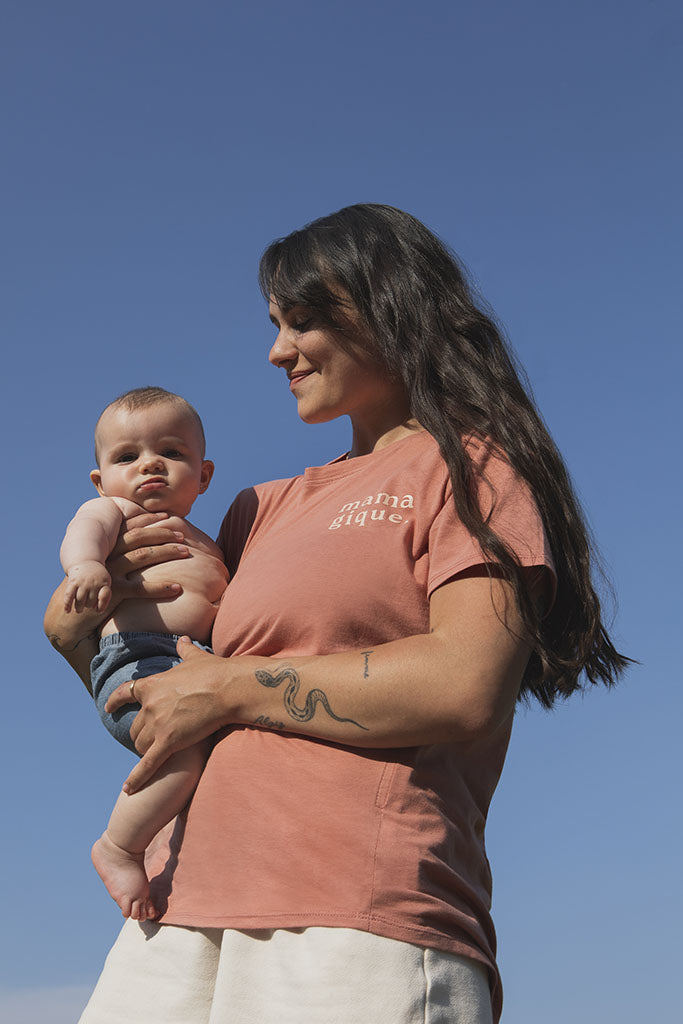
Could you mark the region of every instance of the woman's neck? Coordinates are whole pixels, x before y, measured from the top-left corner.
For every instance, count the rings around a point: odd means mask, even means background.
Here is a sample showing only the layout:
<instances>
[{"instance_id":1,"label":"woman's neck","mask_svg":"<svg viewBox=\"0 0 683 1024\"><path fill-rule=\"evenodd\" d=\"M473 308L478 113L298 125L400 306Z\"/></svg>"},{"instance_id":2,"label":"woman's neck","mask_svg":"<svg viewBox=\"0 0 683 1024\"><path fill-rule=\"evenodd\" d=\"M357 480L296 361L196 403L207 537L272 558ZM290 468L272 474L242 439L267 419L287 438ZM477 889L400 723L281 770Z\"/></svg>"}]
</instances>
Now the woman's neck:
<instances>
[{"instance_id":1,"label":"woman's neck","mask_svg":"<svg viewBox=\"0 0 683 1024\"><path fill-rule=\"evenodd\" d=\"M382 426L377 425L373 428L363 427L353 422L353 437L352 446L347 458L352 458L378 451L405 437L413 434L424 429L414 418L407 417L399 422L386 423Z\"/></svg>"}]
</instances>

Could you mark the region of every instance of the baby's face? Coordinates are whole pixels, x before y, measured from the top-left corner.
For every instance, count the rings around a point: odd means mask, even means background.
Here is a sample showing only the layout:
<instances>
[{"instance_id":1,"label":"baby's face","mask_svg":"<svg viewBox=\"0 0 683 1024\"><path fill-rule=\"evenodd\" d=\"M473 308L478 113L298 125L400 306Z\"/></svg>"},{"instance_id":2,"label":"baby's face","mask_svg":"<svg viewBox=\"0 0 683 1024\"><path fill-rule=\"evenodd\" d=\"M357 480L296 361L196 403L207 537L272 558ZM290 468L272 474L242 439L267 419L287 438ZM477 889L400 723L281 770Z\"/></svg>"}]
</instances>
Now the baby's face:
<instances>
[{"instance_id":1,"label":"baby's face","mask_svg":"<svg viewBox=\"0 0 683 1024\"><path fill-rule=\"evenodd\" d=\"M174 403L162 401L143 409L131 411L119 406L106 410L98 424L97 435L100 466L90 474L100 495L127 498L150 512L166 512L183 517L187 516L197 495L204 492L208 486L213 470L213 464L202 458L202 441L198 427L190 414Z\"/></svg>"}]
</instances>

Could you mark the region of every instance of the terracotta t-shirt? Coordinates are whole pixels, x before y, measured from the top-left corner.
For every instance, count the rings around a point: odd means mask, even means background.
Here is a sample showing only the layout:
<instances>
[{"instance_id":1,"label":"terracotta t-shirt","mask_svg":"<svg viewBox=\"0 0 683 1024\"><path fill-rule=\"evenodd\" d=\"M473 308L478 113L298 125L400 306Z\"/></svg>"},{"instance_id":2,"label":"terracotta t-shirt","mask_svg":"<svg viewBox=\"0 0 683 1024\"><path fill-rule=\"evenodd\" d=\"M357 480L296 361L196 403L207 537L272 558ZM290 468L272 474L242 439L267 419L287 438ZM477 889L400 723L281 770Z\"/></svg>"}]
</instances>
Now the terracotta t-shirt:
<instances>
[{"instance_id":1,"label":"terracotta t-shirt","mask_svg":"<svg viewBox=\"0 0 683 1024\"><path fill-rule=\"evenodd\" d=\"M182 840L153 888L156 899L168 892L165 923L245 929L314 926L352 927L428 947L472 956L490 967L495 1009L499 1011L500 995L495 962L495 935L490 916L491 878L484 845L485 816L503 765L512 719L493 736L478 742L437 744L414 748L367 750L244 725L222 731L190 806ZM429 631L429 596L437 587L483 559L481 551L455 514L448 472L433 438L424 430L369 455L306 470L303 476L259 485L240 494L226 516L219 538L232 576L215 621L213 644L216 654L282 657L367 649L384 642ZM494 529L517 553L523 565L553 565L543 527L528 490L502 458L483 459L485 448L474 443L469 451L480 470L480 501Z\"/></svg>"}]
</instances>

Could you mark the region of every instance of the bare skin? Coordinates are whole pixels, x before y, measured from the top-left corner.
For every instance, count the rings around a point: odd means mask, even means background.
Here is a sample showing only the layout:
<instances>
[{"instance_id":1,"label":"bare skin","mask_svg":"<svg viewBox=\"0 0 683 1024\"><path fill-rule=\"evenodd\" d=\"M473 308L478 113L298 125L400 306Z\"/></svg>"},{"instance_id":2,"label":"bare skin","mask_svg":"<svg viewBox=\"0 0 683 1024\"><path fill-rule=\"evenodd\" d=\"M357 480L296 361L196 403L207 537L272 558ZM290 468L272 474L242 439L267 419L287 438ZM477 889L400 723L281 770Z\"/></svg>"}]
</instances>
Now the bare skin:
<instances>
[{"instance_id":1,"label":"bare skin","mask_svg":"<svg viewBox=\"0 0 683 1024\"><path fill-rule=\"evenodd\" d=\"M118 847L105 831L92 848L91 855L93 864L109 893L119 906L124 917L142 922L157 917L157 912L149 896L149 884L144 867L144 852L136 854Z\"/></svg>"},{"instance_id":2,"label":"bare skin","mask_svg":"<svg viewBox=\"0 0 683 1024\"><path fill-rule=\"evenodd\" d=\"M171 754L229 724L255 724L359 747L383 748L445 742L476 742L489 736L506 723L513 711L530 650L509 584L489 577L485 574L458 578L436 590L430 602L431 632L375 646L367 669L373 685L357 686L365 676L365 655L363 650L282 660L248 656L225 659L203 652L181 640L177 646L184 663L172 669L173 687L161 686L161 676L148 676L135 686L142 708L133 725L134 742L143 755L123 786L130 793L143 786ZM283 669L296 673L301 683L300 697L288 705L285 686L267 686L261 678L275 677ZM319 703L311 716L296 715L307 694L322 691L333 714ZM131 699L122 685L109 697L108 711L123 706ZM545 577L540 577L539 596L545 593Z\"/></svg>"},{"instance_id":3,"label":"bare skin","mask_svg":"<svg viewBox=\"0 0 683 1024\"><path fill-rule=\"evenodd\" d=\"M116 544L122 523L129 524L148 512L168 513L167 527L183 536L188 554L174 568L183 591L171 602L125 598L99 628L101 637L126 633L187 633L200 642L208 640L220 600L229 578L222 553L213 540L186 520L197 497L206 491L213 475L214 463L204 458L204 436L195 416L176 400L159 399L140 409L114 403L101 414L96 427L97 467L89 474L100 496L82 504L70 522L59 553L67 579L64 608L67 613L72 607L107 612L111 595L111 580L105 562ZM140 921L155 915L142 856L155 835L184 808L198 783L208 755L208 745L201 743L173 754L145 788L132 795L120 794L104 835L93 847L93 863L125 917L132 915ZM158 577L160 567L153 565L138 571L143 580ZM128 695L135 700L132 684Z\"/></svg>"},{"instance_id":4,"label":"bare skin","mask_svg":"<svg viewBox=\"0 0 683 1024\"><path fill-rule=\"evenodd\" d=\"M185 807L199 780L209 751L204 743L172 755L149 785L134 795L120 794L105 832L92 848L93 863L109 892L118 904L124 916L142 921L158 916L150 897L149 883L144 866L144 851L161 828ZM99 632L103 635L129 630L181 632L181 623L202 640L207 639L227 573L218 549L213 542L184 519L172 515L163 525L185 542L177 552L179 558L173 569L182 585L173 601L164 603L147 596L125 598L118 603L98 600L84 601L69 578L66 583L65 611L73 610L79 615L94 611L106 613L105 621L91 632L94 643ZM163 564L137 569L133 575L145 586L165 571ZM126 526L143 518L145 512L128 501L114 499L122 508L119 514L131 511L138 514L126 520ZM100 498L84 507L91 517L97 516L110 499ZM71 549L77 551L80 544L78 513L70 527L72 535ZM109 574L102 565L108 582ZM85 647L91 646L86 636Z\"/></svg>"},{"instance_id":5,"label":"bare skin","mask_svg":"<svg viewBox=\"0 0 683 1024\"><path fill-rule=\"evenodd\" d=\"M142 707L133 726L134 742L143 756L124 786L131 793L141 786L171 754L229 724L254 724L362 747L410 746L439 742L475 742L500 728L512 714L531 648L510 585L481 571L481 575L463 574L435 591L430 600L430 632L376 646L368 663L364 651L278 660L254 657L222 659L178 642L183 663L172 670L173 686L161 688L155 675L141 681L137 691ZM376 451L421 427L409 417L407 399L398 382L389 378L360 345L340 347L333 333L303 309L284 311L272 300L269 313L278 333L268 359L287 375L300 417L311 424L348 414L353 428L352 458ZM109 698L108 711L125 705L130 698L123 685ZM275 685L283 670L299 679L298 701L289 685ZM529 582L532 593L542 603L547 582L545 575ZM374 682L359 688L358 677Z\"/></svg>"},{"instance_id":6,"label":"bare skin","mask_svg":"<svg viewBox=\"0 0 683 1024\"><path fill-rule=\"evenodd\" d=\"M111 579L112 594L106 612L74 604L68 613L64 608L67 581L63 579L50 599L44 618L44 630L52 645L75 671L87 689L91 694L90 664L98 649L99 632L105 620L111 616L122 601L133 598L158 602L172 602L183 593L183 588L176 578L177 566L167 567L163 579L146 577L141 571L150 566L159 566L167 562L176 562L189 557L189 549L184 542L184 534L167 526L169 516L165 513L147 513L127 523L106 563Z\"/></svg>"},{"instance_id":7,"label":"bare skin","mask_svg":"<svg viewBox=\"0 0 683 1024\"><path fill-rule=\"evenodd\" d=\"M143 788L134 794L120 793L106 830L93 846L91 853L93 864L113 899L117 902L124 916L142 921L158 917L157 911L150 897L149 881L144 867L144 853L156 834L185 807L195 789L209 753L210 745L206 742L193 745L172 755L154 776L153 787Z\"/></svg>"},{"instance_id":8,"label":"bare skin","mask_svg":"<svg viewBox=\"0 0 683 1024\"><path fill-rule=\"evenodd\" d=\"M150 676L136 682L136 696L142 706L130 733L142 758L123 785L126 793L138 792L172 755L204 739L228 724L256 725L358 747L381 748L448 742L475 743L489 736L510 720L531 648L510 585L481 571L465 573L436 589L430 600L430 632L378 645L373 649L282 660L248 656L224 659L199 650L183 639L177 645L183 663L161 676ZM340 348L328 329L300 320L300 310L284 312L271 302L271 318L279 332L270 354L271 362L286 372L302 420L318 422L349 414L353 428L352 458L391 444L421 427L409 419L407 400L400 387L363 353ZM123 707L131 700L128 684L123 684L109 697L107 712ZM51 602L50 619L74 641L74 632ZM530 579L531 593L543 603L547 578Z\"/></svg>"},{"instance_id":9,"label":"bare skin","mask_svg":"<svg viewBox=\"0 0 683 1024\"><path fill-rule=\"evenodd\" d=\"M484 569L481 576L462 576L436 590L430 602L431 633L376 646L367 665L373 685L365 678L366 658L364 651L288 659L286 664L301 677L305 690L322 689L336 716L353 721L339 722L320 709L309 721L295 721L285 710L283 688L260 685L256 672L275 673L285 665L281 660L249 656L225 659L203 652L182 639L177 646L184 663L160 676L150 676L136 682L136 695L142 706L130 732L142 758L123 786L130 793L142 787L171 755L209 736L222 726L234 723L259 724L276 729L284 723L288 731L363 747L386 747L448 741L474 741L495 731L512 713L530 648L509 586L501 580L489 580ZM115 596L119 579L127 587L126 572L148 560L177 558L164 530L155 524L120 541L117 567L111 569ZM87 635L87 629L64 611L60 589L50 603L46 617L46 632L61 631L69 654ZM113 693L106 708L110 712L131 700L126 683ZM547 581L543 575L532 587L542 602ZM148 538L161 541L163 546L135 547ZM367 680L363 688L356 685L359 677ZM88 624L92 630L96 616Z\"/></svg>"}]
</instances>

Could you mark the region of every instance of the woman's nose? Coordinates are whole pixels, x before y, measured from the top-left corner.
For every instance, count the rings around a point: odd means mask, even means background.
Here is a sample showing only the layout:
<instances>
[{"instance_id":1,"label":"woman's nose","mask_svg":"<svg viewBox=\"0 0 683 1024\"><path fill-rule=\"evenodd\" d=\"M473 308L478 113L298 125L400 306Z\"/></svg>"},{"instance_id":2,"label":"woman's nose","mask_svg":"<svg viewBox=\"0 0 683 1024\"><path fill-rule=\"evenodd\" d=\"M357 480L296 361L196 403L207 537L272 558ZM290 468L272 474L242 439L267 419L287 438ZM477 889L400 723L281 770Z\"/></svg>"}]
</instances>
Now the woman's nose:
<instances>
[{"instance_id":1,"label":"woman's nose","mask_svg":"<svg viewBox=\"0 0 683 1024\"><path fill-rule=\"evenodd\" d=\"M282 367L291 362L296 360L298 352L294 344L291 332L281 329L278 332L274 343L270 350L268 357L269 361L274 365L278 367Z\"/></svg>"}]
</instances>

